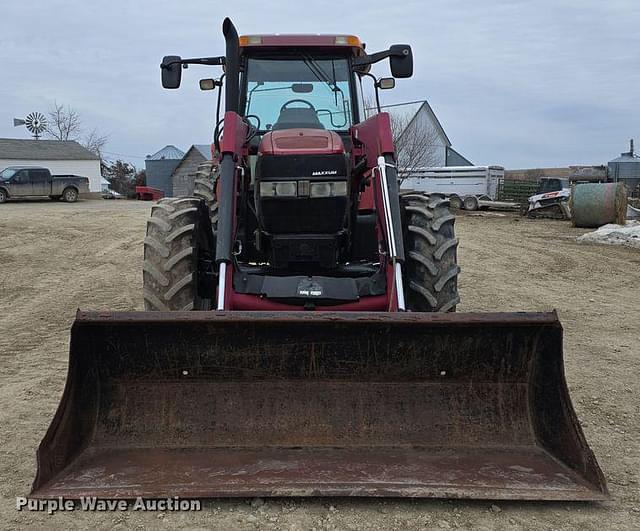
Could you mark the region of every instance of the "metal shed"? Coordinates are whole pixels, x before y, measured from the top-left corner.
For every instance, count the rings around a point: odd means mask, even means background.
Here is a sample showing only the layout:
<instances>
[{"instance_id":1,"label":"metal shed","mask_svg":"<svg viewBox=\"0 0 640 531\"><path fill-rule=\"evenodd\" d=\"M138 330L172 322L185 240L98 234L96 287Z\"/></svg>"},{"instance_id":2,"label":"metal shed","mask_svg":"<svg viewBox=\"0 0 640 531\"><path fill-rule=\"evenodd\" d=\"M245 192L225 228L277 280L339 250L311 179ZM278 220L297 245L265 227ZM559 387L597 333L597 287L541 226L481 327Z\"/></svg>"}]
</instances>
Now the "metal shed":
<instances>
[{"instance_id":1,"label":"metal shed","mask_svg":"<svg viewBox=\"0 0 640 531\"><path fill-rule=\"evenodd\" d=\"M212 159L211 146L208 144L199 144L197 145L192 145L177 166L172 174L173 190L173 195L177 197L182 196L189 196L193 194L197 168L202 163Z\"/></svg>"},{"instance_id":2,"label":"metal shed","mask_svg":"<svg viewBox=\"0 0 640 531\"><path fill-rule=\"evenodd\" d=\"M147 186L159 189L163 191L166 197L174 197L172 180L171 175L186 153L172 145L167 145L156 153L148 156L145 161L146 179Z\"/></svg>"}]
</instances>

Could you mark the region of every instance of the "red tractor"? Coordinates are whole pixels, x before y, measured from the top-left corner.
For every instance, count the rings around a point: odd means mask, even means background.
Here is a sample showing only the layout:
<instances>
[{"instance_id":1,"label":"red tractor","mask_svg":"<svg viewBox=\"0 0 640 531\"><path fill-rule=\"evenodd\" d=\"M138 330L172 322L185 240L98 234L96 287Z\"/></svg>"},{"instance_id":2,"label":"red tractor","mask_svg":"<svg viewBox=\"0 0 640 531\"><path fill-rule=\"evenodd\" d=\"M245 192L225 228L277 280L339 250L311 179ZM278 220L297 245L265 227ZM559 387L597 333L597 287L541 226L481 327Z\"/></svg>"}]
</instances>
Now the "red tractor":
<instances>
[{"instance_id":1,"label":"red tractor","mask_svg":"<svg viewBox=\"0 0 640 531\"><path fill-rule=\"evenodd\" d=\"M449 213L447 201L442 196L399 195L394 146L388 114L365 109L362 86L371 64L389 57L394 78L410 78L413 68L411 47L398 44L383 52L367 55L359 38L348 35L254 35L238 38L231 22L225 22L226 57L186 60L171 55L162 62L163 84L166 88L178 88L183 64L225 64L226 113L217 121L213 151L219 154L219 164L208 179L198 179L193 199L166 199L153 208L145 249L145 305L147 310L279 310L382 311L454 311L458 300L454 216ZM192 227L172 244L168 254L157 252L168 231L177 231ZM395 79L374 80L375 88L392 85ZM201 85L220 86L220 80L202 80Z\"/></svg>"},{"instance_id":2,"label":"red tractor","mask_svg":"<svg viewBox=\"0 0 640 531\"><path fill-rule=\"evenodd\" d=\"M161 63L163 86L177 89L183 68L190 64L224 66L223 80L201 79L201 88L225 87L225 113L215 126L212 169L197 181L193 197L165 198L153 206L144 243L144 312L79 312L72 331L69 377L61 405L38 452L38 471L32 495L39 497L289 496L334 495L594 500L607 498L605 481L573 412L562 370L562 329L555 313L456 314L458 271L453 219L444 196L399 193L395 152L388 114L366 110L361 86L372 77L375 91L413 74L412 51L407 44L369 55L359 38L348 35L254 35L239 37L230 19L223 23L226 55L192 60L168 55ZM376 79L369 72L370 65L389 58L393 78Z\"/></svg>"}]
</instances>

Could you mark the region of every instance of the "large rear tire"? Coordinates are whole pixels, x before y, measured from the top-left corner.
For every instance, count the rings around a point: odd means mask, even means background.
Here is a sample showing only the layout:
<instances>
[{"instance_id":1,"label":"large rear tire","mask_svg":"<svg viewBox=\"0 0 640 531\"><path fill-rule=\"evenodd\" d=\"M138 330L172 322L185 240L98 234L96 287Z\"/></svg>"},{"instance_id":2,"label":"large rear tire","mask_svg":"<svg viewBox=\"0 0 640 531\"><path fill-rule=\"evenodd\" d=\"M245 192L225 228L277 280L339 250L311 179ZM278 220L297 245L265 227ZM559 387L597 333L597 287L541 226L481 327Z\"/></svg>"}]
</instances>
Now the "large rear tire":
<instances>
[{"instance_id":1,"label":"large rear tire","mask_svg":"<svg viewBox=\"0 0 640 531\"><path fill-rule=\"evenodd\" d=\"M457 249L458 241L455 237L454 228L455 216L449 211L449 202L443 195L437 194L426 195L418 194L409 194L400 197L403 225L405 260L403 277L406 306L408 310L426 312L453 312L460 300L457 288L457 279L460 269L457 264Z\"/></svg>"},{"instance_id":2,"label":"large rear tire","mask_svg":"<svg viewBox=\"0 0 640 531\"><path fill-rule=\"evenodd\" d=\"M143 292L145 311L171 311L210 310L213 306L217 284L214 272L215 242L208 211L206 204L195 196L185 198L166 198L153 205L151 216L147 224L147 233L144 241Z\"/></svg>"}]
</instances>

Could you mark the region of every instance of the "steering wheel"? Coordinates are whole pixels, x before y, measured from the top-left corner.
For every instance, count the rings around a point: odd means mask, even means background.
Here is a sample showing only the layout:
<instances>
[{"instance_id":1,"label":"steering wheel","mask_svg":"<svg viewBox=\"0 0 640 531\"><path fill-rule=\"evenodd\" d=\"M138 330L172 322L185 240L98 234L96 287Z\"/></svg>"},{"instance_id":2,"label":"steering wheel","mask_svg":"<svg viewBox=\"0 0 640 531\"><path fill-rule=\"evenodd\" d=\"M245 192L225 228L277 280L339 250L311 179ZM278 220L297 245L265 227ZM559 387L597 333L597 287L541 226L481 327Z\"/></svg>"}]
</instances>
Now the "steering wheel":
<instances>
[{"instance_id":1,"label":"steering wheel","mask_svg":"<svg viewBox=\"0 0 640 531\"><path fill-rule=\"evenodd\" d=\"M287 108L288 108L289 104L296 103L301 103L305 104L308 108L316 112L316 110L313 104L312 105L309 101L302 99L291 99L283 104L281 107L280 112L281 112Z\"/></svg>"}]
</instances>

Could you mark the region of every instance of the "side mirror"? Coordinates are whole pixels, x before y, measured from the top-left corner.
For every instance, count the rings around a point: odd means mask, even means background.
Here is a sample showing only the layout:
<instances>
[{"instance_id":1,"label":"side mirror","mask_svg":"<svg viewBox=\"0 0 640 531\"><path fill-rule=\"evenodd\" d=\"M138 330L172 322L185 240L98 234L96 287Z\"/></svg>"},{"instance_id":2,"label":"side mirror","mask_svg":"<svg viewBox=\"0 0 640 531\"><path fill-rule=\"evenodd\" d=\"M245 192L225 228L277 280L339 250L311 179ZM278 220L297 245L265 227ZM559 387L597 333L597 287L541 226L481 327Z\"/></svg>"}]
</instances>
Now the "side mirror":
<instances>
[{"instance_id":1,"label":"side mirror","mask_svg":"<svg viewBox=\"0 0 640 531\"><path fill-rule=\"evenodd\" d=\"M165 56L160 64L162 84L163 88L168 89L175 89L179 88L181 81L182 66L180 62L182 57L178 56Z\"/></svg>"},{"instance_id":2,"label":"side mirror","mask_svg":"<svg viewBox=\"0 0 640 531\"><path fill-rule=\"evenodd\" d=\"M412 76L413 72L413 61L412 50L409 45L397 44L391 46L390 50L392 53L390 57L390 65L392 76L395 78L407 78Z\"/></svg>"},{"instance_id":3,"label":"side mirror","mask_svg":"<svg viewBox=\"0 0 640 531\"><path fill-rule=\"evenodd\" d=\"M203 91L214 90L216 86L216 80L209 78L205 79L200 79L199 82L199 89Z\"/></svg>"},{"instance_id":4,"label":"side mirror","mask_svg":"<svg viewBox=\"0 0 640 531\"><path fill-rule=\"evenodd\" d=\"M381 78L376 82L376 86L380 89L385 90L389 89L393 89L395 86L395 80L392 76L391 78Z\"/></svg>"}]
</instances>

